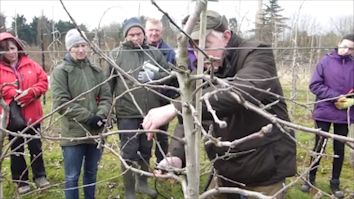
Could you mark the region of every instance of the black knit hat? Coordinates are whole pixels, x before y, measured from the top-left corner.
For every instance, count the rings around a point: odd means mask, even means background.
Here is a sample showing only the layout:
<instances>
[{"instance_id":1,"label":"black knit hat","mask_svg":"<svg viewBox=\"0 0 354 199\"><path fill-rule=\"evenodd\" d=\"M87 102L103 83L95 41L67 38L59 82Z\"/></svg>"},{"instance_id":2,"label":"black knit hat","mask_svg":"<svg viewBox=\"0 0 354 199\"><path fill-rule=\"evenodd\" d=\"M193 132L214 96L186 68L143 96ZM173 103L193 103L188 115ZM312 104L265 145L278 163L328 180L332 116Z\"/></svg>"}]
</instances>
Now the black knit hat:
<instances>
[{"instance_id":1,"label":"black knit hat","mask_svg":"<svg viewBox=\"0 0 354 199\"><path fill-rule=\"evenodd\" d=\"M124 37L128 36L127 35L127 32L133 27L137 27L141 28L145 36L145 32L143 26L142 27L141 22L137 17L133 17L125 20L124 19L123 25L122 25Z\"/></svg>"},{"instance_id":2,"label":"black knit hat","mask_svg":"<svg viewBox=\"0 0 354 199\"><path fill-rule=\"evenodd\" d=\"M348 34L344 36L343 35L342 41L346 39L346 40L350 40L350 41L354 42L354 34Z\"/></svg>"}]
</instances>

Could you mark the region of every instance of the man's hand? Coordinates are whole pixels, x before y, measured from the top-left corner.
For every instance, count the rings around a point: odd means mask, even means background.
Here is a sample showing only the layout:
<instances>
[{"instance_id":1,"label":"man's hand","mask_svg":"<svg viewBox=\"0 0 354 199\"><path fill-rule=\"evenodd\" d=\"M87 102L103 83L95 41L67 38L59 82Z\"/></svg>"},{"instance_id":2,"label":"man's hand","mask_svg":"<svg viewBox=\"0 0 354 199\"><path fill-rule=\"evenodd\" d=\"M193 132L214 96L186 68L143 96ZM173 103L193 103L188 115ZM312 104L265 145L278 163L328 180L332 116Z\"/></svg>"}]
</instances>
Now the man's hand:
<instances>
[{"instance_id":1,"label":"man's hand","mask_svg":"<svg viewBox=\"0 0 354 199\"><path fill-rule=\"evenodd\" d=\"M340 97L335 103L336 108L339 109L346 109L354 105L354 98Z\"/></svg>"},{"instance_id":2,"label":"man's hand","mask_svg":"<svg viewBox=\"0 0 354 199\"><path fill-rule=\"evenodd\" d=\"M159 68L156 66L152 64L148 61L145 61L143 65L143 69L145 70L149 70L155 73L158 73L159 72Z\"/></svg>"},{"instance_id":3,"label":"man's hand","mask_svg":"<svg viewBox=\"0 0 354 199\"><path fill-rule=\"evenodd\" d=\"M14 99L17 103L19 106L23 107L27 105L32 102L35 98L36 97L34 92L32 88L29 88L23 91L17 91L19 92L19 96L18 94Z\"/></svg>"},{"instance_id":4,"label":"man's hand","mask_svg":"<svg viewBox=\"0 0 354 199\"><path fill-rule=\"evenodd\" d=\"M147 138L148 140L152 140L154 134L148 131L156 130L161 126L166 124L172 120L176 115L177 117L177 112L172 104L168 104L170 105L167 105L156 108L151 109L145 117L142 124L143 128L148 132L147 134Z\"/></svg>"},{"instance_id":5,"label":"man's hand","mask_svg":"<svg viewBox=\"0 0 354 199\"><path fill-rule=\"evenodd\" d=\"M154 80L155 75L154 72L148 69L146 69L141 71L140 71L138 75L138 81L142 83L150 82L150 81Z\"/></svg>"},{"instance_id":6,"label":"man's hand","mask_svg":"<svg viewBox=\"0 0 354 199\"><path fill-rule=\"evenodd\" d=\"M164 171L167 171L172 169L175 168L179 169L182 168L182 161L179 157L175 156L171 156L173 157L166 157L165 159L161 160L157 166L155 172L154 170L155 175L162 175Z\"/></svg>"}]
</instances>

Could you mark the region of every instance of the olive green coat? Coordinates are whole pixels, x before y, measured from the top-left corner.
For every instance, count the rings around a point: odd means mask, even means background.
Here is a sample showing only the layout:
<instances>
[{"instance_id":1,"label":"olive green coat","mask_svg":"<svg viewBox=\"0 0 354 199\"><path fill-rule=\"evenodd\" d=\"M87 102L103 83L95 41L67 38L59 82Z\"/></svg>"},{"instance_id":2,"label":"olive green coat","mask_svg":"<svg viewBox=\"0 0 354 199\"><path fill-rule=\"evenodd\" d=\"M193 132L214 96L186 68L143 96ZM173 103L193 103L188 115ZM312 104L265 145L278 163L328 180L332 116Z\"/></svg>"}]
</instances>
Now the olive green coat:
<instances>
[{"instance_id":1,"label":"olive green coat","mask_svg":"<svg viewBox=\"0 0 354 199\"><path fill-rule=\"evenodd\" d=\"M55 67L51 75L51 86L53 102L53 108L56 109L65 104L68 103L67 105L59 109L58 113L61 115L61 135L64 137L85 137L89 133L96 136L101 130L95 131L90 128L86 123L89 117L96 115L106 119L112 104L112 97L109 85L108 83L103 83L106 79L103 71L98 67L91 64L88 60L76 62L72 60L71 56L67 54L62 62ZM94 140L88 140L77 141L63 140L62 142L62 146L66 146L75 145L83 143L94 143ZM83 95L74 101L69 103L68 102L85 92L100 84L102 84L92 91Z\"/></svg>"}]
</instances>

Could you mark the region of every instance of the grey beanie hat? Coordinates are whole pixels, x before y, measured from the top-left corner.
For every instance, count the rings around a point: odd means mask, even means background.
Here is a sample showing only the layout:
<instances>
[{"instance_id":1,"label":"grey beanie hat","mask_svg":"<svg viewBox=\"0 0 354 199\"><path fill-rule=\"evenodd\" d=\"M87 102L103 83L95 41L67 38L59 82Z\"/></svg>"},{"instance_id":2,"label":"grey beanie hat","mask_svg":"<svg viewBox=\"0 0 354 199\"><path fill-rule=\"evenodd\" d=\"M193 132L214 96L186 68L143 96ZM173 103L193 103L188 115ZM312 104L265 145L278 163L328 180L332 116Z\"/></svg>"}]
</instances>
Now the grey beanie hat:
<instances>
[{"instance_id":1,"label":"grey beanie hat","mask_svg":"<svg viewBox=\"0 0 354 199\"><path fill-rule=\"evenodd\" d=\"M141 26L141 22L137 17L134 17L124 20L122 27L123 27L123 33L125 38L127 36L127 32L133 27L137 27L141 28L145 36L145 31L142 25Z\"/></svg>"},{"instance_id":2,"label":"grey beanie hat","mask_svg":"<svg viewBox=\"0 0 354 199\"><path fill-rule=\"evenodd\" d=\"M66 50L69 51L74 45L82 43L87 43L85 39L81 36L77 29L76 30L75 28L68 31L65 37L65 42ZM85 37L86 37L85 33L83 32L82 32Z\"/></svg>"}]
</instances>

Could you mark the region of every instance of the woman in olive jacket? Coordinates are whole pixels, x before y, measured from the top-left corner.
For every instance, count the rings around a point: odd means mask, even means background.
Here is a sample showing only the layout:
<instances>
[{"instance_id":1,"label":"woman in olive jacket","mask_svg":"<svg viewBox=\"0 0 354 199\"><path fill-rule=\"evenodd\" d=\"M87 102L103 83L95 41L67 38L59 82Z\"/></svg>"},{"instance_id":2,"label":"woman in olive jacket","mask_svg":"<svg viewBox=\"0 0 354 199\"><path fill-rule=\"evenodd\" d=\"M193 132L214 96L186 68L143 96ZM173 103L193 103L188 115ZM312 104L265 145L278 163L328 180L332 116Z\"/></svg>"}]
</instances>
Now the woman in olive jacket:
<instances>
[{"instance_id":1,"label":"woman in olive jacket","mask_svg":"<svg viewBox=\"0 0 354 199\"><path fill-rule=\"evenodd\" d=\"M54 68L51 77L51 85L53 101L53 109L59 108L58 113L61 114L61 132L63 139L61 144L64 158L65 182L65 192L66 198L79 198L79 192L77 188L82 164L84 164L83 177L84 193L86 198L95 198L95 186L98 163L101 156L102 150L94 139L88 139L72 140L68 138L82 138L100 133L104 127L105 121L111 107L112 97L108 83L104 83L106 78L101 68L95 66L88 60L87 55L89 49L88 44L75 28L67 33L65 38L66 46L68 52L61 63Z\"/></svg>"}]
</instances>

